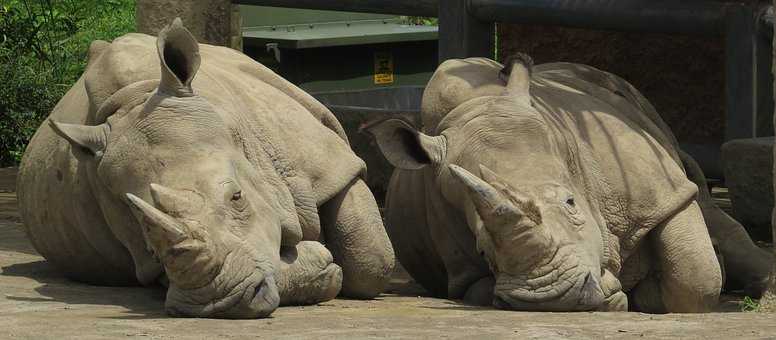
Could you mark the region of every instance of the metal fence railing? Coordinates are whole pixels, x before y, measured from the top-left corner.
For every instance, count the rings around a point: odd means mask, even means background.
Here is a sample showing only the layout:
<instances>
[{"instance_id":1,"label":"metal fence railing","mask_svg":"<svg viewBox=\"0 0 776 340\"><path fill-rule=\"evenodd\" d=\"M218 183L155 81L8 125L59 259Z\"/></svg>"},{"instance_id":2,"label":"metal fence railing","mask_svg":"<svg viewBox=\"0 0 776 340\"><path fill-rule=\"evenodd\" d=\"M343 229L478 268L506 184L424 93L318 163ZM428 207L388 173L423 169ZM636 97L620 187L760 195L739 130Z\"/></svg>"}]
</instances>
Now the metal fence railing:
<instances>
[{"instance_id":1,"label":"metal fence railing","mask_svg":"<svg viewBox=\"0 0 776 340\"><path fill-rule=\"evenodd\" d=\"M773 88L771 70L772 7L763 5L696 0L679 2L675 1L623 0L618 1L596 0L581 1L573 0L308 0L233 0L240 4L390 14L439 17L439 62L447 59L480 56L492 57L494 48L494 31L496 22L551 25L605 30L713 35L724 36L726 43L726 65L724 71L726 75L726 123L725 140L757 137L758 114L771 115L773 111Z\"/></svg>"}]
</instances>

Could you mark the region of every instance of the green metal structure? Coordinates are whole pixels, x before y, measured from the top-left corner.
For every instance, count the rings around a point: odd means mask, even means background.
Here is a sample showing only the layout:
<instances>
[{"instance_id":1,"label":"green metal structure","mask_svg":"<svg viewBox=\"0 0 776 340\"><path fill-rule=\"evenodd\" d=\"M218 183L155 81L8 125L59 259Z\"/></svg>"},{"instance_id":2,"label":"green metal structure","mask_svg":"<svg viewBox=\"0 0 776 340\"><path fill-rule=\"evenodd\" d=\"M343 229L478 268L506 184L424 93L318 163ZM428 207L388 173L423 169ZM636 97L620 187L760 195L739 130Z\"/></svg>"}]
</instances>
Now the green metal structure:
<instances>
[{"instance_id":1,"label":"green metal structure","mask_svg":"<svg viewBox=\"0 0 776 340\"><path fill-rule=\"evenodd\" d=\"M243 40L245 53L272 68L282 76L311 93L358 90L407 86L424 86L437 66L437 27L409 25L404 17L385 15L297 9L242 5L240 9L243 22Z\"/></svg>"}]
</instances>

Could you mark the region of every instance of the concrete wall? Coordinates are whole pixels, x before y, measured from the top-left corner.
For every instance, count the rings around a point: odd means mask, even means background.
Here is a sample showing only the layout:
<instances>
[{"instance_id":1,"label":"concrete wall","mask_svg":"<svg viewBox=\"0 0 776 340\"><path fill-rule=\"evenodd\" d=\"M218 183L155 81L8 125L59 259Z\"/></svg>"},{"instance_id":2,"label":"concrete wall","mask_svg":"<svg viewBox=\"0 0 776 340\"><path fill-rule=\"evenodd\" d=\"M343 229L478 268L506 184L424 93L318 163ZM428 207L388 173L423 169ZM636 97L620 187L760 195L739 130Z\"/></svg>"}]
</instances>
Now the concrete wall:
<instances>
[{"instance_id":1,"label":"concrete wall","mask_svg":"<svg viewBox=\"0 0 776 340\"><path fill-rule=\"evenodd\" d=\"M165 26L172 22L175 17L180 17L184 24L201 43L225 46L241 49L241 28L239 12L239 6L231 4L231 0L137 0L136 7L137 32L155 35Z\"/></svg>"}]
</instances>

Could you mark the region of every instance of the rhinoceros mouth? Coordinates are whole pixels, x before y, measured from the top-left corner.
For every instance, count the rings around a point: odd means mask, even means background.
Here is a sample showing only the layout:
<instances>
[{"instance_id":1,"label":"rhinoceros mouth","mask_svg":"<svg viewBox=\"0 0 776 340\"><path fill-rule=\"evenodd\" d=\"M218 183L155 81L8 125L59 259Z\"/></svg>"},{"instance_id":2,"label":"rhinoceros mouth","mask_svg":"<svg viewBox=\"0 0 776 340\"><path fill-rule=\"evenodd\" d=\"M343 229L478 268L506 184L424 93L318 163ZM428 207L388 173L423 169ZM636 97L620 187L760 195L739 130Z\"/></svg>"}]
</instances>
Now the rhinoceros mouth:
<instances>
[{"instance_id":1,"label":"rhinoceros mouth","mask_svg":"<svg viewBox=\"0 0 776 340\"><path fill-rule=\"evenodd\" d=\"M239 319L247 319L268 317L278 306L280 299L277 285L274 278L274 269L266 262L260 261L244 256L238 252L230 252L221 265L216 276L209 282L203 286L196 288L181 288L172 284L168 290L166 307L169 313L176 316Z\"/></svg>"},{"instance_id":2,"label":"rhinoceros mouth","mask_svg":"<svg viewBox=\"0 0 776 340\"><path fill-rule=\"evenodd\" d=\"M265 275L263 279L259 279L260 273L254 273L237 284L222 297L208 300L202 300L214 294L211 287L208 292L203 291L204 287L194 291L180 290L172 286L168 292L166 308L170 315L183 317L201 317L235 319L265 318L269 316L278 306L280 301L278 289L272 274Z\"/></svg>"},{"instance_id":3,"label":"rhinoceros mouth","mask_svg":"<svg viewBox=\"0 0 776 340\"><path fill-rule=\"evenodd\" d=\"M591 272L578 272L570 279L563 279L556 285L529 291L525 288L507 289L497 286L494 296L494 306L501 309L528 311L584 311L595 310L605 301L605 297L598 281Z\"/></svg>"}]
</instances>

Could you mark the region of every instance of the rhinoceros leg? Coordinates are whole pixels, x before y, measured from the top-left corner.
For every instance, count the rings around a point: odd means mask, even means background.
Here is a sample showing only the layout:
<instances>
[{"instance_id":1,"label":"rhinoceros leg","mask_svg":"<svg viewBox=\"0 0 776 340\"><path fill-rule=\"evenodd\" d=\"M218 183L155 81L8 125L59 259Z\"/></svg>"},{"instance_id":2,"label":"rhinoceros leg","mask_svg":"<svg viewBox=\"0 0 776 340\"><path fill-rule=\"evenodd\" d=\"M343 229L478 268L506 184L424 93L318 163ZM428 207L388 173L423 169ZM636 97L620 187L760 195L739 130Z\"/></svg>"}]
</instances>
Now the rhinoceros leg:
<instances>
[{"instance_id":1,"label":"rhinoceros leg","mask_svg":"<svg viewBox=\"0 0 776 340\"><path fill-rule=\"evenodd\" d=\"M494 301L494 294L495 278L492 276L487 276L477 281L468 288L463 298L464 304L479 306L492 306Z\"/></svg>"},{"instance_id":2,"label":"rhinoceros leg","mask_svg":"<svg viewBox=\"0 0 776 340\"><path fill-rule=\"evenodd\" d=\"M399 261L414 280L425 288L434 297L448 297L448 275L441 257L432 238L427 217L428 210L424 175L422 171L411 171L399 169L395 169L390 181L385 208L386 212L385 221L385 226Z\"/></svg>"},{"instance_id":3,"label":"rhinoceros leg","mask_svg":"<svg viewBox=\"0 0 776 340\"><path fill-rule=\"evenodd\" d=\"M629 310L650 313L666 313L667 311L663 301L663 297L661 293L660 281L655 273L651 273L640 281L628 294Z\"/></svg>"},{"instance_id":4,"label":"rhinoceros leg","mask_svg":"<svg viewBox=\"0 0 776 340\"><path fill-rule=\"evenodd\" d=\"M755 245L742 225L719 208L713 201L708 189L705 177L699 166L689 155L680 151L680 156L683 162L689 179L693 181L699 188L698 200L711 237L716 240L719 249L725 262L726 280L728 287L744 289L748 296L759 297L766 287L774 259L772 254Z\"/></svg>"},{"instance_id":5,"label":"rhinoceros leg","mask_svg":"<svg viewBox=\"0 0 776 340\"><path fill-rule=\"evenodd\" d=\"M342 283L342 272L340 267L333 263L333 256L321 243L314 241L302 241L294 248L282 251L281 264L276 276L281 305L309 305L333 299L339 293Z\"/></svg>"},{"instance_id":6,"label":"rhinoceros leg","mask_svg":"<svg viewBox=\"0 0 776 340\"><path fill-rule=\"evenodd\" d=\"M653 230L650 235L657 259L660 292L667 312L703 312L708 311L717 304L722 282L720 267L698 204L694 201Z\"/></svg>"},{"instance_id":7,"label":"rhinoceros leg","mask_svg":"<svg viewBox=\"0 0 776 340\"><path fill-rule=\"evenodd\" d=\"M335 197L321 207L321 220L324 231L326 246L333 253L334 261L342 267L343 279L341 294L346 297L367 299L375 297L382 292L388 283L395 264L394 255L389 238L386 233L375 199L363 180L359 178L354 181Z\"/></svg>"}]
</instances>

